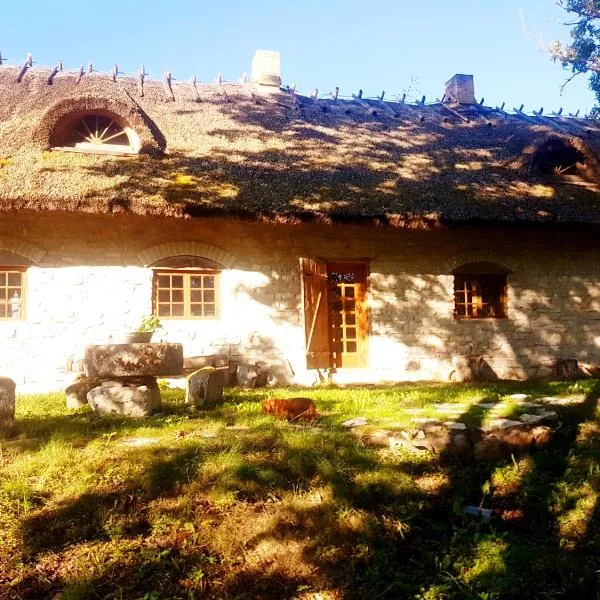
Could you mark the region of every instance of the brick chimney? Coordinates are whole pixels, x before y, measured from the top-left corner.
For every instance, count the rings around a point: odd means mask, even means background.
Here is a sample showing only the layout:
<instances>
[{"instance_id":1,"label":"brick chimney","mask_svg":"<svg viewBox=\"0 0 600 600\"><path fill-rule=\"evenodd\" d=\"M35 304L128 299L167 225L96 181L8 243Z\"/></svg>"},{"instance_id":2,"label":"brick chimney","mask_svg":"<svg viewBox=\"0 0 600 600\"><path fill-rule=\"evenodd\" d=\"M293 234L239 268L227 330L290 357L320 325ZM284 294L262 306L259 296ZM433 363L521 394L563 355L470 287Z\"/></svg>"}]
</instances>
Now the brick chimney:
<instances>
[{"instance_id":1,"label":"brick chimney","mask_svg":"<svg viewBox=\"0 0 600 600\"><path fill-rule=\"evenodd\" d=\"M450 102L464 104L476 104L473 75L463 74L455 74L445 85L445 101Z\"/></svg>"},{"instance_id":2,"label":"brick chimney","mask_svg":"<svg viewBox=\"0 0 600 600\"><path fill-rule=\"evenodd\" d=\"M281 85L280 68L280 53L276 51L261 50L257 50L252 61L252 82L256 85L258 90L266 93L278 91Z\"/></svg>"}]
</instances>

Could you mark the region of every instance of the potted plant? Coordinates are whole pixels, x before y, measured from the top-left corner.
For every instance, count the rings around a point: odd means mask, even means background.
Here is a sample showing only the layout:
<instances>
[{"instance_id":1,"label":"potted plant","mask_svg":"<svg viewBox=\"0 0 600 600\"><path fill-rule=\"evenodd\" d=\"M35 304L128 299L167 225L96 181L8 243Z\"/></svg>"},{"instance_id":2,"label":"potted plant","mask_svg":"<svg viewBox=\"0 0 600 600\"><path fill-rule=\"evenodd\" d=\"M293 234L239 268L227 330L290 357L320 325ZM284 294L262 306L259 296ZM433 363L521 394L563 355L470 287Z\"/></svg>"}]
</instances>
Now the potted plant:
<instances>
[{"instance_id":1,"label":"potted plant","mask_svg":"<svg viewBox=\"0 0 600 600\"><path fill-rule=\"evenodd\" d=\"M148 343L150 342L154 332L162 326L157 315L152 314L143 317L139 325L134 332L126 334L125 339L125 343Z\"/></svg>"}]
</instances>

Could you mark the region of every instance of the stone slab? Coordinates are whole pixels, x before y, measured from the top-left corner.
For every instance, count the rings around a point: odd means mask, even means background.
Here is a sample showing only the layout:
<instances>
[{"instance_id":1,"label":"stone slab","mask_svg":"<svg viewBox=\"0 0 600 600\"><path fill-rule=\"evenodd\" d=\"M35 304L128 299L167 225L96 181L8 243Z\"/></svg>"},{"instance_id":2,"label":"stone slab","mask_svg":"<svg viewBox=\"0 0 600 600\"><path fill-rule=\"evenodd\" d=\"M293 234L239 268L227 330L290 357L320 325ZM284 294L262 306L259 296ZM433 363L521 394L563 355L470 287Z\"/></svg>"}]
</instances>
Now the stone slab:
<instances>
[{"instance_id":1,"label":"stone slab","mask_svg":"<svg viewBox=\"0 0 600 600\"><path fill-rule=\"evenodd\" d=\"M85 353L85 372L88 377L113 378L135 376L151 376L156 377L181 375L183 370L183 348L182 344L157 343L150 343L146 344L127 344L97 345L87 346Z\"/></svg>"},{"instance_id":2,"label":"stone slab","mask_svg":"<svg viewBox=\"0 0 600 600\"><path fill-rule=\"evenodd\" d=\"M88 392L95 387L101 385L101 381L96 378L82 378L69 385L65 390L66 404L66 408L72 410L78 409L88 404L87 397Z\"/></svg>"},{"instance_id":3,"label":"stone slab","mask_svg":"<svg viewBox=\"0 0 600 600\"><path fill-rule=\"evenodd\" d=\"M203 367L187 377L186 399L186 403L191 403L198 408L203 408L208 409L214 407L222 402L226 373L228 367L221 368L207 367Z\"/></svg>"},{"instance_id":4,"label":"stone slab","mask_svg":"<svg viewBox=\"0 0 600 600\"><path fill-rule=\"evenodd\" d=\"M0 426L5 425L12 425L15 417L15 394L16 384L12 379L4 377L0 377Z\"/></svg>"},{"instance_id":5,"label":"stone slab","mask_svg":"<svg viewBox=\"0 0 600 600\"><path fill-rule=\"evenodd\" d=\"M96 414L103 415L114 413L122 416L135 417L143 417L148 416L159 410L161 400L159 388L154 378L148 377L143 381L132 382L114 381L104 381L101 386L96 387L89 391L87 395L88 402Z\"/></svg>"},{"instance_id":6,"label":"stone slab","mask_svg":"<svg viewBox=\"0 0 600 600\"><path fill-rule=\"evenodd\" d=\"M487 424L481 428L482 431L487 432L495 430L500 430L509 429L515 427L522 427L524 422L511 420L503 418L496 418L498 419L493 419Z\"/></svg>"}]
</instances>

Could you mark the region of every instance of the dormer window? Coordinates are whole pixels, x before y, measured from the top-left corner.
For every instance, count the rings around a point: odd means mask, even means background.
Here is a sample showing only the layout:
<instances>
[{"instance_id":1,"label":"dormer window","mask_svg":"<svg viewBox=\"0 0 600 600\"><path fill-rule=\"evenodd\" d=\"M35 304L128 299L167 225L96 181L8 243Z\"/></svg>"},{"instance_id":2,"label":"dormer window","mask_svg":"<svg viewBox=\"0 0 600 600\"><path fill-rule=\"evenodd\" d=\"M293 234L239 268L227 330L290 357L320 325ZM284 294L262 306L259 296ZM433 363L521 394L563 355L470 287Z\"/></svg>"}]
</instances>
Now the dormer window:
<instances>
[{"instance_id":1,"label":"dormer window","mask_svg":"<svg viewBox=\"0 0 600 600\"><path fill-rule=\"evenodd\" d=\"M117 115L101 112L92 113L78 113L70 115L57 125L52 140L52 149L57 150L102 154L137 154L140 145L138 137L132 129Z\"/></svg>"},{"instance_id":2,"label":"dormer window","mask_svg":"<svg viewBox=\"0 0 600 600\"><path fill-rule=\"evenodd\" d=\"M559 181L564 184L582 185L586 187L598 185L600 172L598 161L579 140L566 139L556 136L552 136L539 147L532 156L531 163L531 168L547 179Z\"/></svg>"}]
</instances>

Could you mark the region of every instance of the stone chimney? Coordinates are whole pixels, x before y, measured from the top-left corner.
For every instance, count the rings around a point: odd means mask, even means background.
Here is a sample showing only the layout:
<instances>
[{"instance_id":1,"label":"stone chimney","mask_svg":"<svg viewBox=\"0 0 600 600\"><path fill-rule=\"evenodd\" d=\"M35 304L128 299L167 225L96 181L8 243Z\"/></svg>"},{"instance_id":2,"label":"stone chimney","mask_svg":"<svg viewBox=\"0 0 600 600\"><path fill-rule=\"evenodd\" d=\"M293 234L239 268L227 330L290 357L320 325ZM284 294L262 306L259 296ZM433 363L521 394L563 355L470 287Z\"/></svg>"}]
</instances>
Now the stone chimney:
<instances>
[{"instance_id":1,"label":"stone chimney","mask_svg":"<svg viewBox=\"0 0 600 600\"><path fill-rule=\"evenodd\" d=\"M445 85L445 101L450 102L464 104L476 104L473 75L463 74L455 74Z\"/></svg>"},{"instance_id":2,"label":"stone chimney","mask_svg":"<svg viewBox=\"0 0 600 600\"><path fill-rule=\"evenodd\" d=\"M258 90L268 93L271 92L278 92L281 85L280 68L280 53L276 51L261 50L257 50L252 61L252 82L256 85Z\"/></svg>"}]
</instances>

